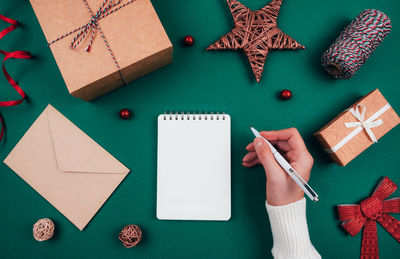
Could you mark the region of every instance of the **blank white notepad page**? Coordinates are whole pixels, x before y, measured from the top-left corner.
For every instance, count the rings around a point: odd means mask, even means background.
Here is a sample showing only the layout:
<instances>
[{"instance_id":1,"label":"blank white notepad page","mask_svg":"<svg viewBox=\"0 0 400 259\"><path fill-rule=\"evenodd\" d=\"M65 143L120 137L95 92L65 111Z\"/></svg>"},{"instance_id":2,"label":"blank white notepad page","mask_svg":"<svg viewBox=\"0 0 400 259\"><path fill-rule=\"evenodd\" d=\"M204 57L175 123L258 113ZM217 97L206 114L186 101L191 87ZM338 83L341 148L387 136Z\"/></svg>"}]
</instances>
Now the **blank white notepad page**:
<instances>
[{"instance_id":1,"label":"blank white notepad page","mask_svg":"<svg viewBox=\"0 0 400 259\"><path fill-rule=\"evenodd\" d=\"M221 115L200 114L194 115L183 114L169 115L158 116L158 155L157 178L157 218L169 220L229 220L231 213L231 171L230 116L225 114Z\"/></svg>"}]
</instances>

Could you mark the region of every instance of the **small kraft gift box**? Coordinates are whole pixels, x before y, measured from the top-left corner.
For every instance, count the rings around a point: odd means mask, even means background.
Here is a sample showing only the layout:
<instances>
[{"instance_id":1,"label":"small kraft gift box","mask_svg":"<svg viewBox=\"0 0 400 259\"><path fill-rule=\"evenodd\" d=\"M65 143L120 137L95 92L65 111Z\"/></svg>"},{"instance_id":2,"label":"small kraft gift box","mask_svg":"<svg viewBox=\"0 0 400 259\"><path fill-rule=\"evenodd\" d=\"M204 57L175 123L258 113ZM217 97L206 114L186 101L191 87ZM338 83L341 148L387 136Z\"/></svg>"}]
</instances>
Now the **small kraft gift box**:
<instances>
[{"instance_id":1,"label":"small kraft gift box","mask_svg":"<svg viewBox=\"0 0 400 259\"><path fill-rule=\"evenodd\" d=\"M323 147L329 154L333 161L344 167L347 164L388 132L400 122L400 118L393 109L378 89L376 89L359 100L350 107L340 114L320 130L314 134Z\"/></svg>"},{"instance_id":2,"label":"small kraft gift box","mask_svg":"<svg viewBox=\"0 0 400 259\"><path fill-rule=\"evenodd\" d=\"M119 87L127 84L133 80L172 62L172 45L152 5L150 0L30 0L31 4L45 35L46 39L71 95L89 101Z\"/></svg>"}]
</instances>

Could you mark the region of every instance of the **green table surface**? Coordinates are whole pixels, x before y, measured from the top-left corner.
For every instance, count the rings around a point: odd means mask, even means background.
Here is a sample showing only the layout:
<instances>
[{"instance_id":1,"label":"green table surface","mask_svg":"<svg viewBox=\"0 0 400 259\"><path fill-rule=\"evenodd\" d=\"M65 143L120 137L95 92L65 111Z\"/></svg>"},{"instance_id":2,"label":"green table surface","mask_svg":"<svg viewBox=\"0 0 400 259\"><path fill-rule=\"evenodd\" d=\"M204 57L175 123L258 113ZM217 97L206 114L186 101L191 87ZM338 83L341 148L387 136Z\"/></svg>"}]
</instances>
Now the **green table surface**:
<instances>
[{"instance_id":1,"label":"green table surface","mask_svg":"<svg viewBox=\"0 0 400 259\"><path fill-rule=\"evenodd\" d=\"M375 88L379 88L395 110L400 111L399 69L400 65L400 0L377 1L373 0L284 1L277 24L282 30L306 46L307 50L293 51L271 51L268 57L261 82L256 83L243 53L230 51L206 52L206 47L232 28L233 23L226 2L222 0L196 0L152 1L174 46L174 62L165 67L91 102L85 102L69 95L57 66L28 0L2 0L0 4L0 13L21 22L19 28L0 40L0 50L28 50L35 56L32 60L9 60L6 65L9 72L20 84L30 98L19 106L1 108L7 127L6 137L0 145L2 161L49 102L79 127L133 171L126 178L83 231L79 230L2 162L0 166L0 258L36 257L51 258L85 257L90 258L115 257L150 258L269 258L273 242L265 208L265 177L262 167L250 169L241 167L241 159L246 152L244 148L253 138L249 129L250 124L259 129L298 128L315 160L310 185L320 194L320 202L316 205L307 200L307 214L311 240L323 258L358 258L360 251L361 233L354 237L348 235L340 228L335 206L339 204L357 203L368 196L384 174L400 185L399 153L400 139L400 127L395 128L344 168L333 164L312 135L350 104ZM156 219L157 115L165 111L224 111L232 116L232 218L226 222L177 221L160 221ZM393 30L351 80L333 79L320 68L320 57L342 30L359 13L366 8L377 8L390 16ZM137 248L125 249L118 239L118 233L125 224L139 224L144 231L143 240ZM32 226L38 218L49 217L55 221L56 233L54 239L39 243L32 238ZM378 225L379 250L382 258L398 258L399 243ZM18 95L0 74L0 100L16 99ZM133 119L125 121L118 118L118 110L124 107L132 109L134 113ZM192 34L196 41L192 48L182 48L181 41L185 34ZM288 101L281 101L277 96L280 90L286 88L291 89L295 95ZM257 0L242 0L249 8L259 9L269 1ZM0 21L0 27L5 28L7 24ZM399 190L393 196L400 196ZM99 39L95 44L102 44Z\"/></svg>"}]
</instances>

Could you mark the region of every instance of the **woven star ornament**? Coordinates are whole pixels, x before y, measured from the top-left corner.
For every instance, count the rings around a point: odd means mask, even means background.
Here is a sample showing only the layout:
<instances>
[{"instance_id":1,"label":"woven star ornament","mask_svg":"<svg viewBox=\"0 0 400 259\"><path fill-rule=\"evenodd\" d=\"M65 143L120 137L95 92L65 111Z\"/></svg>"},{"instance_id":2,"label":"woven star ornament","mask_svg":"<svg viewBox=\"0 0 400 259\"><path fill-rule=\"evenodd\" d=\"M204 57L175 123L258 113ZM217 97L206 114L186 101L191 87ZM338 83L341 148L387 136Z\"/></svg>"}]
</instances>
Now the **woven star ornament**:
<instances>
[{"instance_id":1,"label":"woven star ornament","mask_svg":"<svg viewBox=\"0 0 400 259\"><path fill-rule=\"evenodd\" d=\"M261 78L265 61L270 50L279 49L305 49L305 47L297 42L292 38L281 31L277 26L277 17L278 17L282 0L274 0L261 9L254 11L251 10L236 0L227 0L230 10L234 20L234 28L228 33L224 35L216 42L208 47L207 50L222 50L227 49L236 50L240 49L244 51L248 59L257 82L259 82Z\"/></svg>"}]
</instances>

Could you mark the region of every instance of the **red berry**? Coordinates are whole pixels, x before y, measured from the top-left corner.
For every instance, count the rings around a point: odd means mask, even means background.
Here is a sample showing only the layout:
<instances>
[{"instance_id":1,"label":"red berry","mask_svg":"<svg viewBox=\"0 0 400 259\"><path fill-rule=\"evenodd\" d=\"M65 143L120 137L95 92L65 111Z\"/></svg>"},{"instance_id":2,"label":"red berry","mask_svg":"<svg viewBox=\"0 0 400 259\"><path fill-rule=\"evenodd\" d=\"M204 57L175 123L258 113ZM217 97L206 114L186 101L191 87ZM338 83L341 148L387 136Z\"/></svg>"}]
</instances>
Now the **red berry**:
<instances>
[{"instance_id":1,"label":"red berry","mask_svg":"<svg viewBox=\"0 0 400 259\"><path fill-rule=\"evenodd\" d=\"M281 99L286 100L290 99L292 96L292 92L290 90L286 89L285 89L281 91L280 96Z\"/></svg>"},{"instance_id":2,"label":"red berry","mask_svg":"<svg viewBox=\"0 0 400 259\"><path fill-rule=\"evenodd\" d=\"M119 113L120 118L125 120L130 118L131 116L131 111L127 109L121 109Z\"/></svg>"},{"instance_id":3,"label":"red berry","mask_svg":"<svg viewBox=\"0 0 400 259\"><path fill-rule=\"evenodd\" d=\"M189 35L187 35L186 37L185 35L183 42L186 47L192 46L194 44L194 40L193 36Z\"/></svg>"}]
</instances>

